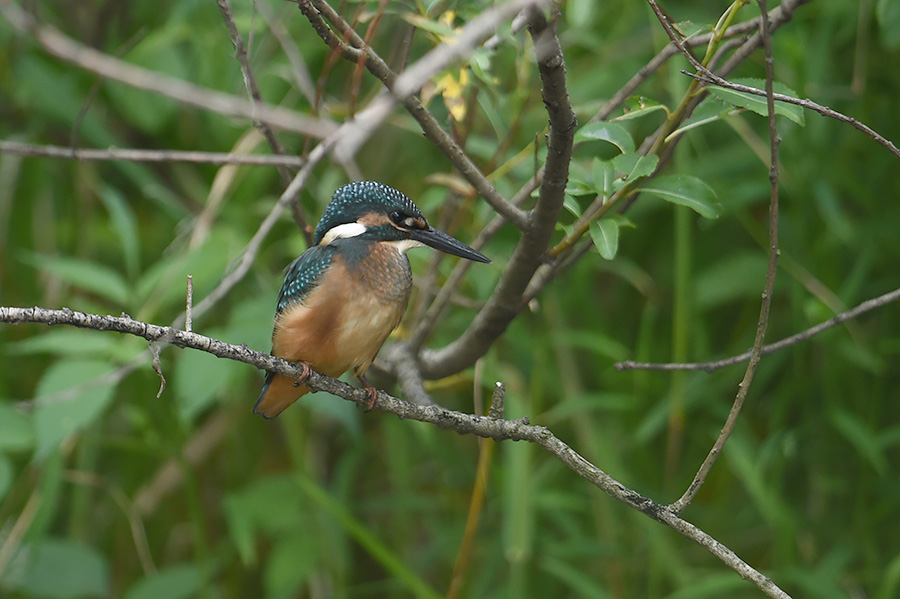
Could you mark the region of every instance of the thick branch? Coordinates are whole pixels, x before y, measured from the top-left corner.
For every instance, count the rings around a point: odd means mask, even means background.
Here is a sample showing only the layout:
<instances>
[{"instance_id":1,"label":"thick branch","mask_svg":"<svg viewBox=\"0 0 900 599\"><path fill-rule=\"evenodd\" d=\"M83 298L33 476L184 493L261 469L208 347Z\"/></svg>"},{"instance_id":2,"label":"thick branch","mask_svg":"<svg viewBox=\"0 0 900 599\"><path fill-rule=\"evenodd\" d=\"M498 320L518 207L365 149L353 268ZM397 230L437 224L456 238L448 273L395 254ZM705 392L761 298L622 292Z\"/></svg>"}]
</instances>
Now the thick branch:
<instances>
[{"instance_id":1,"label":"thick branch","mask_svg":"<svg viewBox=\"0 0 900 599\"><path fill-rule=\"evenodd\" d=\"M528 441L542 446L580 476L612 497L638 510L702 546L745 579L750 580L770 596L782 599L790 597L769 579L742 560L732 551L692 524L682 519L662 505L630 489L590 462L557 437L546 427L530 425L526 419L512 421L458 412L431 405L419 405L393 397L382 391L378 391L375 406L398 417L429 423L448 430L498 440ZM201 350L221 358L234 360L293 378L299 377L304 369L296 364L249 348L245 345L236 346L215 339L169 327L163 327L134 320L127 316L117 317L83 313L67 309L50 310L37 307L31 308L0 307L0 321L11 324L40 323L51 325L67 325L104 331L114 331L141 337L151 342L165 342L179 347ZM315 391L325 391L364 406L369 402L368 391L312 371L306 384Z\"/></svg>"},{"instance_id":2,"label":"thick branch","mask_svg":"<svg viewBox=\"0 0 900 599\"><path fill-rule=\"evenodd\" d=\"M523 308L522 297L547 248L563 203L574 134L577 123L566 89L564 56L555 29L537 9L531 9L528 14L530 32L534 40L535 51L542 82L542 95L549 117L548 151L537 203L529 215L528 224L508 263L495 291L485 306L476 316L469 328L456 340L442 349L423 352L420 360L425 378L442 378L472 365L490 347Z\"/></svg>"}]
</instances>

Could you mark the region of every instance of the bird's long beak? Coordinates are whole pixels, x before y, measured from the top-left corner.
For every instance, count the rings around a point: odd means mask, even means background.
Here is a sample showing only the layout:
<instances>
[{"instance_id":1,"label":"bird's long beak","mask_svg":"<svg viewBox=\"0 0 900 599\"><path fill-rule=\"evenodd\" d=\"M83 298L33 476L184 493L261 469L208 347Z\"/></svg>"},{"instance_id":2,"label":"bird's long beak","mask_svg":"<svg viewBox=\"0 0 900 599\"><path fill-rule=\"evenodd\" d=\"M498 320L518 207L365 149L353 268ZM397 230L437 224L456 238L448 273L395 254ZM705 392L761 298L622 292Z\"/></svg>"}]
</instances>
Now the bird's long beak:
<instances>
[{"instance_id":1,"label":"bird's long beak","mask_svg":"<svg viewBox=\"0 0 900 599\"><path fill-rule=\"evenodd\" d=\"M490 263L491 260L477 251L447 234L439 230L432 228L427 229L410 230L411 238L435 249L454 255L474 261L484 263Z\"/></svg>"}]
</instances>

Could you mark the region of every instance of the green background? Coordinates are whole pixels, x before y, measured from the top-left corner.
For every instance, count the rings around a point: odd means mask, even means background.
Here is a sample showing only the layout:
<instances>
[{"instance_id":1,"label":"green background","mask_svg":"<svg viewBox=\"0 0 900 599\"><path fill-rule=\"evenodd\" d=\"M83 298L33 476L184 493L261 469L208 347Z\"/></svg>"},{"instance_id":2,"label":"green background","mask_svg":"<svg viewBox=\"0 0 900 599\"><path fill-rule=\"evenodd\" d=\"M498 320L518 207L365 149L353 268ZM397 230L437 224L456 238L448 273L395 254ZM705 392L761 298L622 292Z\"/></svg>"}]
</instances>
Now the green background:
<instances>
[{"instance_id":1,"label":"green background","mask_svg":"<svg viewBox=\"0 0 900 599\"><path fill-rule=\"evenodd\" d=\"M375 411L364 415L351 404L324 394L308 396L272 423L249 414L263 377L249 366L172 348L162 353L166 392L146 361L120 381L103 378L147 351L146 342L112 333L27 325L0 326L0 593L11 598L150 597L443 597L459 552L479 455L479 440ZM744 368L684 373L617 372L616 360L701 361L739 354L752 344L765 270L768 141L765 118L743 111L688 131L662 174L696 176L714 190L722 211L715 220L645 194L628 211L612 261L593 250L545 289L473 370L428 386L445 407L472 412L474 395L487 399L495 380L507 383L507 416L542 424L624 484L665 504L685 489L723 423ZM893 304L764 359L736 431L686 516L795 596L893 598L900 592L900 310ZM61 307L169 324L184 310L184 277L191 273L197 300L214 288L284 189L276 169L171 163L89 162L1 154L0 159L0 305ZM595 489L535 445L506 442L494 448L485 506L462 586L463 597L754 597L762 595L700 547ZM899 286L900 166L896 157L855 129L807 111L804 126L781 117L781 259L767 340L781 339ZM245 120L212 114L109 81L48 56L34 41L0 20L0 139L63 146L231 151L252 129ZM805 4L773 37L776 79L799 94L855 117L892 140L900 139L900 1L826 2ZM242 78L222 16L212 0L27 3L30 11L77 40L134 64L244 97ZM504 30L501 48L474 56L465 90L471 120L456 127L475 161L508 198L533 174L547 120L529 36ZM569 0L559 23L571 99L582 124L668 41L644 2ZM261 0L298 47L321 97L315 110L296 88L284 53L250 2L234 2L237 24L245 39L252 30L251 62L265 100L340 121L376 96L381 84L330 53L294 4ZM200 333L267 352L281 269L306 248L295 224L285 216L268 236L248 276L193 326ZM357 173L406 191L434 223L446 225L448 162L399 108L355 157ZM484 2L391 2L371 43L382 56L391 57L412 13L433 21L453 7L460 27L486 6ZM483 250L495 264L471 268L460 292L477 303L487 300L518 237L509 224ZM327 160L315 170L300 199L313 224L348 173ZM653 74L637 92L648 101L675 106L689 84L679 57ZM674 20L713 26L727 3L665 3ZM463 304L447 312L427 345L439 348L463 332L475 313ZM617 154L613 145L591 140L574 151L573 180ZM486 203L468 203L451 232L469 242L493 215ZM638 143L663 121L662 110L619 123ZM764 55L758 50L731 76L764 77ZM339 11L349 18L362 9L361 34L378 3L346 2ZM436 38L420 28L412 41L413 60L435 46ZM284 132L278 138L289 152L302 153L315 141ZM426 271L432 255L421 249L410 253L414 273ZM451 119L439 95L427 104L443 125ZM586 198L572 196L568 207L577 213ZM575 217L565 212L555 242ZM441 262L439 282L456 262ZM753 3L737 19L758 15Z\"/></svg>"}]
</instances>

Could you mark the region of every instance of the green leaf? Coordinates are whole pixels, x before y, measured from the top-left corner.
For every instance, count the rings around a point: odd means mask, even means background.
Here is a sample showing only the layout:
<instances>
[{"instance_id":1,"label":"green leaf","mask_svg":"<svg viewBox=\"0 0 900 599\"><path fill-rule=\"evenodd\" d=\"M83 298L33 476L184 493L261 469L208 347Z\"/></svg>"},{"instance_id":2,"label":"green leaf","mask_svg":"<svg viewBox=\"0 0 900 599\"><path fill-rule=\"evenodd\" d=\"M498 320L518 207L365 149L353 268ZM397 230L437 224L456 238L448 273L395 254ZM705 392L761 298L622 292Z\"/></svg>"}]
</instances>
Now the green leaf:
<instances>
[{"instance_id":1,"label":"green leaf","mask_svg":"<svg viewBox=\"0 0 900 599\"><path fill-rule=\"evenodd\" d=\"M615 169L610 161L603 161L595 157L592 162L591 171L595 188L603 195L607 197L612 193L616 177Z\"/></svg>"},{"instance_id":2,"label":"green leaf","mask_svg":"<svg viewBox=\"0 0 900 599\"><path fill-rule=\"evenodd\" d=\"M607 260L613 260L618 249L619 227L617 223L610 219L602 219L590 223L590 234L595 246L602 257Z\"/></svg>"},{"instance_id":3,"label":"green leaf","mask_svg":"<svg viewBox=\"0 0 900 599\"><path fill-rule=\"evenodd\" d=\"M423 16L412 13L405 13L401 15L404 21L417 28L427 32L435 34L439 36L453 38L456 34L455 29L444 22L433 21Z\"/></svg>"},{"instance_id":4,"label":"green leaf","mask_svg":"<svg viewBox=\"0 0 900 599\"><path fill-rule=\"evenodd\" d=\"M8 576L4 582L23 592L27 596L39 597L43 599L84 599L110 596L110 584L107 560L91 546L65 539L54 539L50 538L22 548L27 552L24 558L23 570L10 581Z\"/></svg>"},{"instance_id":5,"label":"green leaf","mask_svg":"<svg viewBox=\"0 0 900 599\"><path fill-rule=\"evenodd\" d=\"M158 134L165 125L176 117L179 107L177 102L133 87L112 82L104 88L117 113L130 120L133 124L149 134ZM126 53L124 59L130 63L157 72L167 74L180 79L191 79L188 66L191 62L184 53L183 45L175 42L172 30L164 28L147 32L134 47Z\"/></svg>"},{"instance_id":6,"label":"green leaf","mask_svg":"<svg viewBox=\"0 0 900 599\"><path fill-rule=\"evenodd\" d=\"M0 502L4 499L14 479L14 472L12 463L6 455L0 453Z\"/></svg>"},{"instance_id":7,"label":"green leaf","mask_svg":"<svg viewBox=\"0 0 900 599\"><path fill-rule=\"evenodd\" d=\"M752 111L766 117L768 113L767 104L766 96L759 96L713 85L708 86L710 93L723 100L732 104ZM801 126L805 124L803 108L797 105L776 101L775 106L776 114L784 116ZM765 81L757 78L733 79L733 83L744 85L765 91ZM773 87L774 92L796 98L798 94L786 86L778 82L774 82Z\"/></svg>"},{"instance_id":8,"label":"green leaf","mask_svg":"<svg viewBox=\"0 0 900 599\"><path fill-rule=\"evenodd\" d=\"M186 422L190 422L213 403L220 391L229 385L229 379L232 369L241 367L233 362L221 359L202 351L183 351L178 354L176 359L174 388L180 414ZM210 330L206 333L214 338L220 338L221 330Z\"/></svg>"},{"instance_id":9,"label":"green leaf","mask_svg":"<svg viewBox=\"0 0 900 599\"><path fill-rule=\"evenodd\" d=\"M581 208L576 200L573 196L568 193L564 194L564 201L563 205L566 210L576 217L580 217L582 212Z\"/></svg>"},{"instance_id":10,"label":"green leaf","mask_svg":"<svg viewBox=\"0 0 900 599\"><path fill-rule=\"evenodd\" d=\"M879 476L884 476L890 469L888 460L884 452L879 446L875 432L861 422L857 416L838 407L829 412L829 419L834 427L857 452L861 457L868 461Z\"/></svg>"},{"instance_id":11,"label":"green leaf","mask_svg":"<svg viewBox=\"0 0 900 599\"><path fill-rule=\"evenodd\" d=\"M32 449L35 441L34 424L31 414L20 412L7 403L0 403L0 451L26 451Z\"/></svg>"},{"instance_id":12,"label":"green leaf","mask_svg":"<svg viewBox=\"0 0 900 599\"><path fill-rule=\"evenodd\" d=\"M280 540L272 547L265 564L264 575L264 584L268 597L292 597L301 595L301 587L319 561L322 554L316 551L317 541L307 529L299 528L292 535Z\"/></svg>"},{"instance_id":13,"label":"green leaf","mask_svg":"<svg viewBox=\"0 0 900 599\"><path fill-rule=\"evenodd\" d=\"M203 579L197 566L190 564L178 564L161 570L155 574L144 578L135 583L125 594L125 599L188 599L197 595L203 586Z\"/></svg>"},{"instance_id":14,"label":"green leaf","mask_svg":"<svg viewBox=\"0 0 900 599\"><path fill-rule=\"evenodd\" d=\"M623 107L625 112L621 115L610 120L612 122L636 119L658 111L663 111L668 114L669 110L665 105L641 96L632 96L625 102Z\"/></svg>"},{"instance_id":15,"label":"green leaf","mask_svg":"<svg viewBox=\"0 0 900 599\"><path fill-rule=\"evenodd\" d=\"M720 98L710 95L704 99L691 116L681 126L666 137L666 142L692 129L732 116L737 113L740 109L736 108L730 104L723 102Z\"/></svg>"},{"instance_id":16,"label":"green leaf","mask_svg":"<svg viewBox=\"0 0 900 599\"><path fill-rule=\"evenodd\" d=\"M674 26L675 28L685 39L704 31L710 31L714 28L711 25L703 23L695 23L688 20L678 22Z\"/></svg>"},{"instance_id":17,"label":"green leaf","mask_svg":"<svg viewBox=\"0 0 900 599\"><path fill-rule=\"evenodd\" d=\"M272 536L282 534L292 535L295 530L301 530L308 524L305 520L306 502L296 482L286 475L261 477L245 488L227 494L223 500L223 511L230 535L240 555L242 563L248 566L255 566L258 558L254 535L258 530ZM279 506L279 510L272 510L273 505Z\"/></svg>"},{"instance_id":18,"label":"green leaf","mask_svg":"<svg viewBox=\"0 0 900 599\"><path fill-rule=\"evenodd\" d=\"M718 218L722 211L722 207L718 202L714 191L704 182L698 178L686 175L673 175L655 178L640 187L640 191L652 194L672 203L690 208L705 218Z\"/></svg>"},{"instance_id":19,"label":"green leaf","mask_svg":"<svg viewBox=\"0 0 900 599\"><path fill-rule=\"evenodd\" d=\"M628 183L640 178L648 176L654 172L658 163L658 156L654 155L644 156L633 153L627 153L616 156L612 161L613 168L617 175L620 175L613 180L613 188L617 189Z\"/></svg>"},{"instance_id":20,"label":"green leaf","mask_svg":"<svg viewBox=\"0 0 900 599\"><path fill-rule=\"evenodd\" d=\"M118 272L104 265L75 258L59 256L48 256L27 252L22 252L21 260L78 288L98 295L120 306L126 306L130 294L129 286Z\"/></svg>"},{"instance_id":21,"label":"green leaf","mask_svg":"<svg viewBox=\"0 0 900 599\"><path fill-rule=\"evenodd\" d=\"M116 232L120 240L125 268L130 277L135 277L139 269L139 258L140 250L139 243L140 237L136 218L133 211L122 194L117 190L111 187L105 186L100 191L99 195L109 213Z\"/></svg>"},{"instance_id":22,"label":"green leaf","mask_svg":"<svg viewBox=\"0 0 900 599\"><path fill-rule=\"evenodd\" d=\"M37 445L36 456L41 460L68 437L89 425L98 417L111 401L116 383L104 379L113 369L107 361L67 360L55 363L45 372L38 386L36 396L35 423Z\"/></svg>"},{"instance_id":23,"label":"green leaf","mask_svg":"<svg viewBox=\"0 0 900 599\"><path fill-rule=\"evenodd\" d=\"M887 48L894 49L900 48L900 0L878 0L875 11L879 27L879 31L882 42Z\"/></svg>"},{"instance_id":24,"label":"green leaf","mask_svg":"<svg viewBox=\"0 0 900 599\"><path fill-rule=\"evenodd\" d=\"M739 251L726 253L719 259L698 273L694 282L694 301L701 310L714 308L731 301L759 298L763 288L768 259L761 251L755 251Z\"/></svg>"},{"instance_id":25,"label":"green leaf","mask_svg":"<svg viewBox=\"0 0 900 599\"><path fill-rule=\"evenodd\" d=\"M13 355L31 355L45 353L59 355L70 355L78 357L84 357L88 354L98 354L111 355L117 343L118 339L107 332L75 329L59 329L46 331L36 336L11 343L6 346L6 353Z\"/></svg>"},{"instance_id":26,"label":"green leaf","mask_svg":"<svg viewBox=\"0 0 900 599\"><path fill-rule=\"evenodd\" d=\"M574 140L576 143L589 140L600 140L609 142L618 147L621 152L625 153L634 152L635 148L634 142L631 136L625 128L615 123L600 121L585 125L575 133Z\"/></svg>"}]
</instances>

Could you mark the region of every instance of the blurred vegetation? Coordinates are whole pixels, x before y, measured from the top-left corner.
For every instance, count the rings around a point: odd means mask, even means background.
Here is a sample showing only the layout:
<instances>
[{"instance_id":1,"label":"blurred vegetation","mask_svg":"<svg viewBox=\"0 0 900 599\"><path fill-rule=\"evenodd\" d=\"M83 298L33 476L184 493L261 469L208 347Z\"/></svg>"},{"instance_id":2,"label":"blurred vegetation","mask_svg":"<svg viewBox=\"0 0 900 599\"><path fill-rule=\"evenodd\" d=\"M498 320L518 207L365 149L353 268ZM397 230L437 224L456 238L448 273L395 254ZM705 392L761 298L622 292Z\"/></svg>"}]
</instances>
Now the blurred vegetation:
<instances>
[{"instance_id":1,"label":"blurred vegetation","mask_svg":"<svg viewBox=\"0 0 900 599\"><path fill-rule=\"evenodd\" d=\"M364 415L347 402L320 394L307 396L275 422L250 416L263 377L250 367L172 348L161 355L168 386L157 400L158 378L146 362L121 380L104 378L146 351L143 341L108 333L24 325L0 328L0 595L13 598L148 597L443 597L459 552L481 445L478 440L375 412ZM765 268L768 139L764 117L742 111L688 131L663 174L696 176L716 192L722 213L715 220L645 194L630 208L612 261L592 251L546 289L474 370L428 387L444 406L467 411L500 380L507 382L507 415L544 424L597 465L631 487L664 503L678 498L719 432L743 371L740 365L712 373L617 372L618 359L700 361L741 353L752 344ZM795 596L892 598L900 592L900 313L894 304L764 359L736 431L686 516ZM71 308L168 324L184 309L184 276L193 274L195 299L215 287L284 188L274 167L225 168L179 163L82 162L2 154L0 158L0 305ZM757 597L761 594L694 543L600 493L535 445L502 443L495 447L484 510L462 583L463 597ZM896 157L849 126L807 112L804 126L781 117L781 259L767 340L783 338L898 286L900 187ZM0 19L0 139L45 144L230 151L240 144L269 151L249 125L107 81L53 58ZM900 140L900 1L806 4L773 38L777 80L792 90L859 119L892 140ZM38 1L28 8L75 39L133 63L240 96L246 92L222 16L212 0ZM468 153L508 198L531 176L546 120L529 36L502 34L506 43L446 72L428 107L463 139ZM570 97L582 124L668 41L645 2L567 1L559 29L566 57ZM295 42L323 97L315 108L297 91L284 53L250 2L234 2L238 28L251 42L252 66L266 100L340 120L376 95L381 84L331 54L292 3L260 0ZM413 119L399 109L357 155L359 173L406 191L434 222L448 226L448 161L423 138ZM281 268L305 248L294 223L285 217L266 241L249 276L193 326L200 333L267 351ZM419 25L410 51L413 60L435 45L447 9L456 7L458 27L490 2L390 2L371 44L390 58L411 23ZM509 225L483 250L496 264L471 270L462 291L478 301L488 297L517 236ZM687 87L686 61L674 58L638 90L646 101L674 107ZM300 199L311 223L348 174L332 163L318 167ZM675 20L713 26L728 4L693 1L666 5ZM593 140L575 150L573 177L614 156L614 146ZM445 317L429 344L438 348L464 330L475 312L458 305ZM450 232L469 242L493 215L477 201ZM637 141L662 123L663 110L618 123ZM339 9L348 19L361 10L361 34L378 2L345 2ZM759 50L731 76L764 77L763 55ZM280 143L296 154L311 147L299 135L279 134ZM416 274L425 271L432 257L424 250L410 254ZM757 16L755 2L738 13L739 21Z\"/></svg>"}]
</instances>

